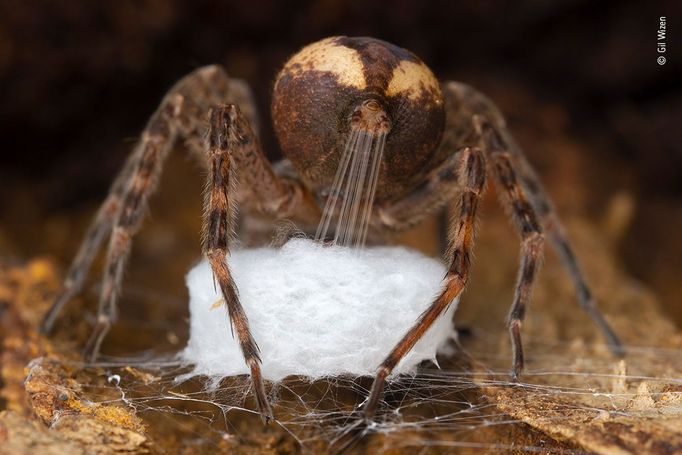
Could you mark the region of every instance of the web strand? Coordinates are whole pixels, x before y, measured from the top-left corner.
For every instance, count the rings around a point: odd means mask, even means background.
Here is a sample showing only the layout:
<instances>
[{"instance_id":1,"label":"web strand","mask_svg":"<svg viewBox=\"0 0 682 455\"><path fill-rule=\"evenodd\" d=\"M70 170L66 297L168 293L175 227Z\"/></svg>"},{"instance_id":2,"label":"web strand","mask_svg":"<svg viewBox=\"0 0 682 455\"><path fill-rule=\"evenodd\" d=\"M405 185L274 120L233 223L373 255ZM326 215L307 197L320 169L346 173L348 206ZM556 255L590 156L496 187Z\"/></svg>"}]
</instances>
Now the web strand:
<instances>
[{"instance_id":1,"label":"web strand","mask_svg":"<svg viewBox=\"0 0 682 455\"><path fill-rule=\"evenodd\" d=\"M315 236L316 241L325 241L333 234L332 244L360 248L365 246L372 214L372 210L378 182L386 137L385 133L374 133L363 130L351 130L346 145L339 161L339 165L322 214ZM341 200L340 207L337 208L339 200ZM333 226L333 232L329 231Z\"/></svg>"}]
</instances>

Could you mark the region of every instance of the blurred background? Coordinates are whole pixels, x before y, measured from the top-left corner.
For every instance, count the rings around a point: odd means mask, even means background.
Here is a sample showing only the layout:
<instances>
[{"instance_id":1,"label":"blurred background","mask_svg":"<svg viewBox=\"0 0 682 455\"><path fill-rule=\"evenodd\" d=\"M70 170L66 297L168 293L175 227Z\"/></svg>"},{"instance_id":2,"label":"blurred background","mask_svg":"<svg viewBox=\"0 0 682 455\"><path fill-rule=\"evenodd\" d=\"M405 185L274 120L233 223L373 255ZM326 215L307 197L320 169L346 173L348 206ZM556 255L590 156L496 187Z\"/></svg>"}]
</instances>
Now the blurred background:
<instances>
[{"instance_id":1,"label":"blurred background","mask_svg":"<svg viewBox=\"0 0 682 455\"><path fill-rule=\"evenodd\" d=\"M408 0L390 2L325 0L283 2L260 0L233 2L155 0L98 2L0 0L0 254L15 261L38 255L51 257L64 269L75 252L87 223L147 120L168 88L179 78L201 65L221 63L231 75L248 80L255 92L263 124L263 143L273 161L280 156L269 118L269 97L274 76L288 56L306 44L330 35L371 35L410 49L428 63L439 78L459 80L478 87L496 101L508 117L510 125L566 217L583 216L608 231L616 257L631 274L654 289L672 319L682 324L680 261L682 254L682 31L680 2L602 1L571 0L467 2ZM198 256L202 175L180 150L172 158L161 185L160 195L152 201L152 216L136 244L127 292L135 293L135 283L149 283L151 273L163 268L175 279L153 284L157 292L166 292L169 298L184 299L181 276ZM660 16L667 16L667 64L657 64L657 34Z\"/></svg>"}]
</instances>

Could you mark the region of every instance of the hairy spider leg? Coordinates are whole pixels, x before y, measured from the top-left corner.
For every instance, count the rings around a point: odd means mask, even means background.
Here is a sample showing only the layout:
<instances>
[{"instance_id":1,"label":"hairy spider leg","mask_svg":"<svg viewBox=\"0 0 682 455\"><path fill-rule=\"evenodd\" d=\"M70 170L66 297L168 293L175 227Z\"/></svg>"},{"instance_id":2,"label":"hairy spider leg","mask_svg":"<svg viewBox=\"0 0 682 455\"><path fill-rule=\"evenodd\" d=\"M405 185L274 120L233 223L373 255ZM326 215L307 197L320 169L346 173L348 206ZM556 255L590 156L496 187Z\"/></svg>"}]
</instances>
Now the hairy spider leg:
<instances>
[{"instance_id":1,"label":"hairy spider leg","mask_svg":"<svg viewBox=\"0 0 682 455\"><path fill-rule=\"evenodd\" d=\"M261 415L266 422L274 417L267 398L260 370L260 362L259 349L250 331L247 317L239 301L237 288L227 263L227 256L229 252L229 240L232 235L236 208L234 199L235 187L235 173L233 156L236 150L247 145L252 137L248 132L240 131L237 122L240 114L236 105L220 105L212 111L209 127L207 151L210 161L210 165L204 201L202 250L210 265L227 307L233 333L236 329L238 340L246 362L250 369L257 403Z\"/></svg>"},{"instance_id":2,"label":"hairy spider leg","mask_svg":"<svg viewBox=\"0 0 682 455\"><path fill-rule=\"evenodd\" d=\"M363 411L366 419L371 419L375 413L384 388L385 381L400 361L404 357L435 321L462 292L468 280L470 268L470 257L475 235L474 231L477 207L485 186L485 160L479 148L466 148L457 154L460 163L458 182L461 188L461 195L459 199L459 213L450 221L448 233L449 250L447 254L450 266L443 281L444 287L440 294L420 317L416 323L393 349L379 367Z\"/></svg>"},{"instance_id":3,"label":"hairy spider leg","mask_svg":"<svg viewBox=\"0 0 682 455\"><path fill-rule=\"evenodd\" d=\"M524 356L521 335L521 326L531 297L532 291L542 259L544 240L542 229L535 211L528 199L523 188L520 183L508 149L502 144L497 135L487 134L491 130L490 123L481 117L475 117L475 123L481 132L483 149L491 163L491 167L501 204L509 210L521 237L521 257L513 301L507 320L507 324L511 340L513 355L512 378L516 381L524 366Z\"/></svg>"},{"instance_id":4,"label":"hairy spider leg","mask_svg":"<svg viewBox=\"0 0 682 455\"><path fill-rule=\"evenodd\" d=\"M137 158L136 154L131 154L109 190L109 194L100 207L95 217L92 221L66 275L61 288L48 312L44 316L40 328L41 333L47 334L51 331L58 316L64 306L82 289L85 279L93 261L102 245L103 241L110 232L113 223L119 211L125 188Z\"/></svg>"},{"instance_id":5,"label":"hairy spider leg","mask_svg":"<svg viewBox=\"0 0 682 455\"><path fill-rule=\"evenodd\" d=\"M624 355L624 350L621 342L596 305L591 292L579 266L577 259L568 241L562 226L550 200L542 188L537 178L518 147L511 146L506 142L502 133L494 127L491 121L479 116L474 116L475 129L479 132L484 150L490 153L501 153L507 164L501 168L495 168L496 172L500 177L499 182L503 185L502 178L504 172L513 174L514 184L521 187L523 193L529 197L523 201L531 206L535 223L540 222L546 235L572 279L580 305L602 333L606 340L609 348L614 355L620 356ZM512 376L516 377L522 368L523 361L521 357L521 368L517 368L517 358L515 354L515 359ZM521 321L524 313L522 309L518 309ZM520 338L512 334L513 339L517 340L520 347ZM510 315L510 322L513 318L514 309ZM529 275L536 272L528 269ZM527 266L532 267L532 263Z\"/></svg>"},{"instance_id":6,"label":"hairy spider leg","mask_svg":"<svg viewBox=\"0 0 682 455\"><path fill-rule=\"evenodd\" d=\"M609 348L613 354L620 357L625 354L623 345L598 308L592 293L574 252L571 246L564 228L552 203L538 178L519 147L512 138L497 131L503 141L507 142L509 149L514 152L514 156L520 180L529 197L529 201L534 208L542 224L547 239L559 257L560 261L571 277L579 303L601 332L605 339Z\"/></svg>"},{"instance_id":7,"label":"hairy spider leg","mask_svg":"<svg viewBox=\"0 0 682 455\"><path fill-rule=\"evenodd\" d=\"M543 233L558 256L564 268L571 277L579 303L603 335L611 352L618 357L624 355L624 347L598 308L588 284L549 196L542 186L521 148L517 145L506 126L506 122L502 114L492 101L475 89L463 83L449 81L442 86L448 106L449 129L457 139L466 145L488 143L505 150L509 157L509 161L514 171L528 201L534 210L536 218L542 227Z\"/></svg>"},{"instance_id":8,"label":"hairy spider leg","mask_svg":"<svg viewBox=\"0 0 682 455\"><path fill-rule=\"evenodd\" d=\"M216 170L221 171L226 155L239 171L240 187L253 196L244 198L244 202L261 212L280 218L290 217L310 221L319 219L320 210L306 187L293 177L278 177L263 153L247 118L256 116L248 86L240 80L231 80L220 66L212 65L197 69L177 82L163 99L141 135L141 140L131 154L98 212L72 264L63 286L43 322L42 329L48 333L66 303L82 289L84 280L106 235L110 235L96 324L85 350L86 361L96 361L101 344L117 314L116 308L125 266L130 252L133 237L139 228L150 197L156 187L166 158L177 141L183 140L190 153L203 165L211 168L207 190L207 200L212 202L215 191L227 191L222 180L216 180ZM223 241L215 236L214 210L206 212L204 239L205 252L214 269L230 313L231 321L245 350L246 361L250 368L259 410L265 421L272 418L272 412L265 396L257 355L257 347L248 333L248 324L241 323L240 314L235 306L236 286L224 283L229 274L224 255L221 263L218 251L207 246L222 246ZM213 123L208 144L199 139L205 136L207 114L217 105ZM230 126L214 123L218 113L229 113ZM230 101L246 103L244 115L235 104L221 104ZM229 134L229 140L219 143L214 139ZM210 148L210 144L227 146L226 150ZM237 198L229 197L230 204L234 204ZM208 206L220 207L218 203Z\"/></svg>"}]
</instances>

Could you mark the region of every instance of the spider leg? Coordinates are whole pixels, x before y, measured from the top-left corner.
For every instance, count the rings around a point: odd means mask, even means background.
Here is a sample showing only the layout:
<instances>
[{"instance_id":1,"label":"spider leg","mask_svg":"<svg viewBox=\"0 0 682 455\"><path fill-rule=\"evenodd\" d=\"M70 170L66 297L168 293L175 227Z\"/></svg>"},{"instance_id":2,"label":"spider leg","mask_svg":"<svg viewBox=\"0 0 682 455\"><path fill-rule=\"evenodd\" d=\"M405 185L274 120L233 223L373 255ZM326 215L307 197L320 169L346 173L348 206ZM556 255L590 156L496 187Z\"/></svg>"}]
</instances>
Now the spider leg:
<instances>
[{"instance_id":1,"label":"spider leg","mask_svg":"<svg viewBox=\"0 0 682 455\"><path fill-rule=\"evenodd\" d=\"M575 255L549 197L543 188L521 149L516 143L506 127L505 119L492 101L470 86L457 82L448 82L442 86L448 112L446 132L441 149L447 151L449 143L462 144L478 144L483 141L482 149L487 152L486 142L492 148L504 150L515 175L515 182L521 186L525 196L533 209L546 237L559 256L563 266L569 273L573 281L579 303L602 333L610 349L616 355L621 356L625 353L620 341L598 308Z\"/></svg>"},{"instance_id":2,"label":"spider leg","mask_svg":"<svg viewBox=\"0 0 682 455\"><path fill-rule=\"evenodd\" d=\"M228 78L218 66L209 66L197 70L179 81L164 98L142 135L142 139L129 156L110 189L107 197L100 207L70 267L62 286L50 309L46 314L41 325L41 331L46 334L52 329L59 313L69 300L80 292L94 258L102 246L104 238L111 233L114 224L119 224L124 205L132 203L137 206L139 213L143 211L148 194L139 194L140 198L130 197L132 187L141 184L144 180L140 165L146 160L159 158L159 165L173 144L177 131L187 136L196 130L202 119L199 113L201 104L205 105L204 115L210 104L219 102L224 99L227 90L224 81ZM90 358L95 354L106 324L101 309L98 318L97 336L91 339ZM153 141L163 143L158 151L158 145L153 150L149 150ZM154 185L149 185L142 189L151 193ZM196 103L188 101L196 98ZM126 210L130 211L131 207L129 204Z\"/></svg>"},{"instance_id":3,"label":"spider leg","mask_svg":"<svg viewBox=\"0 0 682 455\"><path fill-rule=\"evenodd\" d=\"M112 227L99 302L97 320L92 334L86 345L85 356L87 361L95 361L102 342L111 325L116 318L116 306L124 269L129 255L133 236L139 228L149 197L154 191L162 170L162 166L178 134L177 118L182 110L184 99L180 94L166 96L159 109L149 122L136 149L133 153L134 159L133 171L127 181L120 207Z\"/></svg>"},{"instance_id":4,"label":"spider leg","mask_svg":"<svg viewBox=\"0 0 682 455\"><path fill-rule=\"evenodd\" d=\"M237 332L237 336L246 362L250 369L258 408L266 424L273 416L265 391L260 368L259 349L250 332L248 320L243 308L239 301L237 288L230 272L226 257L229 253L229 239L232 232L235 213L234 197L236 156L244 156L250 154L246 151L253 143L253 134L243 116L236 105L220 105L213 110L210 119L207 151L210 161L210 167L204 202L203 253L208 260L225 301L233 330ZM262 163L256 149L253 163ZM282 184L278 179L270 179L272 184ZM260 171L273 171L268 166Z\"/></svg>"},{"instance_id":5,"label":"spider leg","mask_svg":"<svg viewBox=\"0 0 682 455\"><path fill-rule=\"evenodd\" d=\"M575 255L562 224L551 201L535 173L519 147L515 143L512 138L504 138L510 144L510 149L516 152L514 156L518 165L519 177L542 224L546 236L571 278L576 292L579 304L602 333L606 340L608 346L612 353L618 356L624 355L623 345L598 308L586 279Z\"/></svg>"},{"instance_id":6,"label":"spider leg","mask_svg":"<svg viewBox=\"0 0 682 455\"><path fill-rule=\"evenodd\" d=\"M458 182L461 188L459 212L449 223L448 241L449 245L448 254L450 266L444 279L444 289L390 353L379 367L364 409L365 418L370 419L374 416L383 391L386 378L434 322L463 290L469 276L471 248L473 244L476 210L485 185L485 163L483 155L478 148L466 148L457 154L459 161Z\"/></svg>"},{"instance_id":7,"label":"spider leg","mask_svg":"<svg viewBox=\"0 0 682 455\"><path fill-rule=\"evenodd\" d=\"M168 92L141 135L141 139L117 179L100 209L73 264L62 291L45 319L44 329L49 330L62 306L78 292L104 237L110 232L110 239L100 298L96 325L85 349L86 360L93 361L97 357L101 343L116 317L116 304L124 269L130 250L133 236L139 228L150 196L156 187L165 159L178 139L183 139L189 151L210 169L204 217L203 250L212 267L227 306L232 326L236 330L246 361L250 368L259 410L266 421L272 418L272 412L266 397L259 363L258 348L249 331L246 317L238 299L238 293L227 266L228 236L231 232L236 201L235 180L229 176L238 167L242 190L250 191L251 198L245 198L245 202L253 202L259 211L280 218L288 217L309 222L319 220L320 211L313 196L296 177L278 177L265 157L250 124L256 114L250 91L243 81L229 79L221 67L213 65L198 69L182 79ZM211 107L218 105L212 112L208 145L202 145L197 139L203 136L205 117ZM246 103L244 115L235 104L221 105L226 102Z\"/></svg>"},{"instance_id":8,"label":"spider leg","mask_svg":"<svg viewBox=\"0 0 682 455\"><path fill-rule=\"evenodd\" d=\"M476 117L475 122L481 132L483 149L491 162L491 166L501 202L505 207L509 207L522 239L521 246L521 258L513 302L508 316L507 323L512 343L513 357L512 377L516 380L524 365L524 355L520 331L527 307L543 254L544 236L535 210L527 198L524 189L519 181L518 174L508 149L494 132L489 123L481 117Z\"/></svg>"},{"instance_id":9,"label":"spider leg","mask_svg":"<svg viewBox=\"0 0 682 455\"><path fill-rule=\"evenodd\" d=\"M245 103L246 114L249 118L256 115L250 91L244 82L230 79L221 67L213 65L198 69L177 82L164 98L141 135L141 139L127 160L90 227L65 279L63 287L43 321L42 330L47 333L52 327L60 311L69 300L82 289L84 280L105 237L109 234L110 238L96 324L85 350L86 359L92 361L97 357L101 343L116 316L116 304L124 269L130 249L133 236L138 229L146 209L148 199L154 190L166 157L178 139L183 139L191 153L201 157L200 163L208 166L208 160L200 141L195 140L204 136L206 115L210 107L226 101ZM257 140L249 135L251 145L244 148L245 153L235 158L242 167L242 176L247 186L253 187L259 210L281 216L298 216L319 217L313 198L296 179L278 179L260 150Z\"/></svg>"},{"instance_id":10,"label":"spider leg","mask_svg":"<svg viewBox=\"0 0 682 455\"><path fill-rule=\"evenodd\" d=\"M481 116L474 116L474 124L483 144L483 149L490 154L502 157L500 166L493 166L501 188L507 189L502 179L507 176L513 176L513 184L519 188L514 193L524 196L528 195L528 199L524 199L523 210L531 209L535 223L540 222L553 247L557 252L564 266L569 272L575 286L579 302L581 306L606 338L608 346L615 355L622 356L624 352L622 344L597 307L560 222L549 199L532 169L519 149L511 139L505 139L502 133L494 127L492 123ZM514 375L518 374L519 370L515 359ZM518 343L520 347L520 337L516 336ZM522 320L523 311L519 312ZM516 214L516 206L512 205Z\"/></svg>"},{"instance_id":11,"label":"spider leg","mask_svg":"<svg viewBox=\"0 0 682 455\"><path fill-rule=\"evenodd\" d=\"M121 205L125 185L131 173L134 161L132 154L110 188L109 194L99 209L89 228L69 269L60 290L51 307L42 320L40 330L44 335L51 331L58 315L61 310L82 288L88 272L95 257L102 245L104 238L110 233L112 225Z\"/></svg>"}]
</instances>

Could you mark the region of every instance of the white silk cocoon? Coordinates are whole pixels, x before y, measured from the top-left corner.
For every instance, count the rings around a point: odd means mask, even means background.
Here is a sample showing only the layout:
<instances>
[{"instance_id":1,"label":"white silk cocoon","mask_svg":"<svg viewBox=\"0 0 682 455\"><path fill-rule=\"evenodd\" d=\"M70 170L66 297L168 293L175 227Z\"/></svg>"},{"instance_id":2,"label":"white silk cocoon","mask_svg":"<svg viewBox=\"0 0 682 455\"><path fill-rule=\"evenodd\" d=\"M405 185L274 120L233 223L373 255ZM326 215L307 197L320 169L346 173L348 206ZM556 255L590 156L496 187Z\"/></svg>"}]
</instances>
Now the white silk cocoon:
<instances>
[{"instance_id":1,"label":"white silk cocoon","mask_svg":"<svg viewBox=\"0 0 682 455\"><path fill-rule=\"evenodd\" d=\"M358 250L335 246L323 246L310 240L293 239L281 248L266 248L235 250L228 259L252 333L260 349L263 377L276 382L290 375L302 375L312 379L340 375L374 375L377 367L438 294L446 271L441 262L414 251L399 247L380 247ZM186 279L190 295L190 339L182 354L184 360L195 365L192 375L206 375L214 378L248 373L237 339L233 337L225 305L216 305L221 298L208 263L204 260L189 272ZM412 373L422 360L435 359L436 351L455 335L452 317L456 307L456 300L399 364L394 373Z\"/></svg>"}]
</instances>

